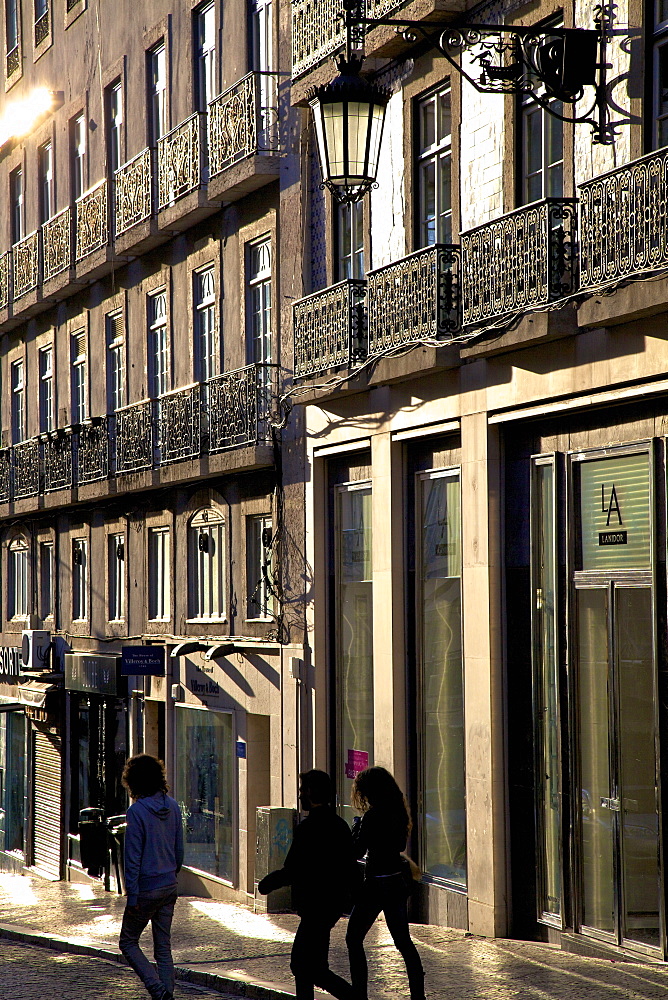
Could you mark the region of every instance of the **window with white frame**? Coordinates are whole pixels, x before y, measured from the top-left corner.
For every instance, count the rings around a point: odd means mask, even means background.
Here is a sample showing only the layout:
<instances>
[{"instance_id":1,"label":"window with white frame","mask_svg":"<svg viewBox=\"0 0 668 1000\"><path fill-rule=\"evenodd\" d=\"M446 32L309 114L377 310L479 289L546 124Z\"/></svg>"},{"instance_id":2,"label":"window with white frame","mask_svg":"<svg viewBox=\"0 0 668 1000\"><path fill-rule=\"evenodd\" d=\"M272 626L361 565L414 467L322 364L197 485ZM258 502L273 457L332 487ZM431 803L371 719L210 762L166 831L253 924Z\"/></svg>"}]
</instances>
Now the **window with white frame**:
<instances>
[{"instance_id":1,"label":"window with white frame","mask_svg":"<svg viewBox=\"0 0 668 1000\"><path fill-rule=\"evenodd\" d=\"M79 424L88 418L87 363L86 336L84 331L78 331L71 336L71 415L72 423Z\"/></svg>"},{"instance_id":2,"label":"window with white frame","mask_svg":"<svg viewBox=\"0 0 668 1000\"><path fill-rule=\"evenodd\" d=\"M8 618L26 618L29 614L29 558L30 552L27 540L21 536L13 540L9 547L8 580Z\"/></svg>"},{"instance_id":3,"label":"window with white frame","mask_svg":"<svg viewBox=\"0 0 668 1000\"><path fill-rule=\"evenodd\" d=\"M25 234L24 225L24 182L23 169L18 167L10 173L9 181L10 185L11 239L13 244L22 240Z\"/></svg>"},{"instance_id":4,"label":"window with white frame","mask_svg":"<svg viewBox=\"0 0 668 1000\"><path fill-rule=\"evenodd\" d=\"M351 204L341 204L337 206L336 222L337 226L337 280L364 278L364 255L363 202L359 201Z\"/></svg>"},{"instance_id":5,"label":"window with white frame","mask_svg":"<svg viewBox=\"0 0 668 1000\"><path fill-rule=\"evenodd\" d=\"M149 591L149 620L167 621L171 618L170 609L170 532L167 526L149 529L148 547Z\"/></svg>"},{"instance_id":6,"label":"window with white frame","mask_svg":"<svg viewBox=\"0 0 668 1000\"><path fill-rule=\"evenodd\" d=\"M114 173L121 165L123 113L122 86L121 81L117 80L107 90L108 151L109 161L109 167L112 177Z\"/></svg>"},{"instance_id":7,"label":"window with white frame","mask_svg":"<svg viewBox=\"0 0 668 1000\"><path fill-rule=\"evenodd\" d=\"M271 565L272 519L270 515L248 516L246 522L246 572L247 594L247 619L266 619L271 617L274 611L274 600L272 590Z\"/></svg>"},{"instance_id":8,"label":"window with white frame","mask_svg":"<svg viewBox=\"0 0 668 1000\"><path fill-rule=\"evenodd\" d=\"M12 396L11 400L12 418L12 440L14 444L24 441L26 435L25 412L25 373L24 360L20 359L11 364L11 386Z\"/></svg>"},{"instance_id":9,"label":"window with white frame","mask_svg":"<svg viewBox=\"0 0 668 1000\"><path fill-rule=\"evenodd\" d=\"M148 295L147 302L148 324L148 365L149 395L153 398L158 398L170 390L169 341L167 323L167 308L166 293L164 289Z\"/></svg>"},{"instance_id":10,"label":"window with white frame","mask_svg":"<svg viewBox=\"0 0 668 1000\"><path fill-rule=\"evenodd\" d=\"M72 542L72 620L85 620L88 616L88 544L86 538L74 538Z\"/></svg>"},{"instance_id":11,"label":"window with white frame","mask_svg":"<svg viewBox=\"0 0 668 1000\"><path fill-rule=\"evenodd\" d=\"M153 145L167 132L166 79L166 50L164 42L161 42L148 52L149 94L150 130L150 140Z\"/></svg>"},{"instance_id":12,"label":"window with white frame","mask_svg":"<svg viewBox=\"0 0 668 1000\"><path fill-rule=\"evenodd\" d=\"M108 535L108 617L110 621L124 620L125 614L125 537L123 533Z\"/></svg>"},{"instance_id":13,"label":"window with white frame","mask_svg":"<svg viewBox=\"0 0 668 1000\"><path fill-rule=\"evenodd\" d=\"M39 364L39 419L40 433L53 431L55 424L54 376L53 365L53 346L49 345L40 349L38 354Z\"/></svg>"},{"instance_id":14,"label":"window with white frame","mask_svg":"<svg viewBox=\"0 0 668 1000\"><path fill-rule=\"evenodd\" d=\"M86 124L84 115L80 114L71 121L71 160L72 188L73 200L79 199L86 189Z\"/></svg>"},{"instance_id":15,"label":"window with white frame","mask_svg":"<svg viewBox=\"0 0 668 1000\"><path fill-rule=\"evenodd\" d=\"M196 380L204 381L220 374L220 353L218 332L216 326L215 278L213 266L194 273L194 300L195 354Z\"/></svg>"},{"instance_id":16,"label":"window with white frame","mask_svg":"<svg viewBox=\"0 0 668 1000\"><path fill-rule=\"evenodd\" d=\"M39 197L40 223L48 221L55 212L54 191L53 148L51 141L44 143L38 150Z\"/></svg>"},{"instance_id":17,"label":"window with white frame","mask_svg":"<svg viewBox=\"0 0 668 1000\"><path fill-rule=\"evenodd\" d=\"M439 243L450 243L452 239L451 158L451 92L449 83L418 102L418 190L419 194L418 237L419 246L424 247Z\"/></svg>"},{"instance_id":18,"label":"window with white frame","mask_svg":"<svg viewBox=\"0 0 668 1000\"><path fill-rule=\"evenodd\" d=\"M271 238L266 237L249 245L248 254L249 362L268 363L272 361L272 295L271 291L272 267Z\"/></svg>"},{"instance_id":19,"label":"window with white frame","mask_svg":"<svg viewBox=\"0 0 668 1000\"><path fill-rule=\"evenodd\" d=\"M198 511L190 521L188 532L189 565L188 570L188 602L190 619L225 619L225 522L223 514L218 508L208 507Z\"/></svg>"},{"instance_id":20,"label":"window with white frame","mask_svg":"<svg viewBox=\"0 0 668 1000\"><path fill-rule=\"evenodd\" d=\"M40 583L39 599L40 605L40 616L42 620L53 617L55 604L54 583L54 543L50 541L40 542L39 553L40 567L39 565Z\"/></svg>"},{"instance_id":21,"label":"window with white frame","mask_svg":"<svg viewBox=\"0 0 668 1000\"><path fill-rule=\"evenodd\" d=\"M199 111L205 112L209 103L216 95L216 54L215 3L211 2L198 9L195 14L196 54L196 91Z\"/></svg>"},{"instance_id":22,"label":"window with white frame","mask_svg":"<svg viewBox=\"0 0 668 1000\"><path fill-rule=\"evenodd\" d=\"M563 143L563 122L549 113L545 108L529 95L522 100L520 106L521 176L520 204L527 204L550 197L563 197L563 168L564 164ZM549 106L560 115L563 110L562 102L550 99Z\"/></svg>"},{"instance_id":23,"label":"window with white frame","mask_svg":"<svg viewBox=\"0 0 668 1000\"><path fill-rule=\"evenodd\" d=\"M106 315L107 363L107 390L108 412L113 413L118 409L125 406L126 400L125 386L126 378L124 325L122 310Z\"/></svg>"}]
</instances>

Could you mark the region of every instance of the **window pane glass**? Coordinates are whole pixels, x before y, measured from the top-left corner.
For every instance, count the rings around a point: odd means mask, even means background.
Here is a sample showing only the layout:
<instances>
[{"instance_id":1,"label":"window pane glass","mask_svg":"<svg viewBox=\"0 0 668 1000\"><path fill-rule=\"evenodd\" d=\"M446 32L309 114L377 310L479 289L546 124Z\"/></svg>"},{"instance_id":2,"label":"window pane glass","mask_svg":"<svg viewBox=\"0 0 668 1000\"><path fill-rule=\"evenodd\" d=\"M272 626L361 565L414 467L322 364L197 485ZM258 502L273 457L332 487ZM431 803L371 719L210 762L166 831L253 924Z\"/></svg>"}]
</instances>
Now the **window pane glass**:
<instances>
[{"instance_id":1,"label":"window pane glass","mask_svg":"<svg viewBox=\"0 0 668 1000\"><path fill-rule=\"evenodd\" d=\"M25 718L23 711L0 713L0 851L24 853L24 820L26 815Z\"/></svg>"},{"instance_id":2,"label":"window pane glass","mask_svg":"<svg viewBox=\"0 0 668 1000\"><path fill-rule=\"evenodd\" d=\"M422 209L421 213L422 245L426 246L433 245L435 241L435 216L436 194L436 180L435 173L436 169L434 161L428 161L423 166L421 172L421 181Z\"/></svg>"},{"instance_id":3,"label":"window pane glass","mask_svg":"<svg viewBox=\"0 0 668 1000\"><path fill-rule=\"evenodd\" d=\"M535 540L533 551L533 577L535 705L537 754L538 760L536 780L537 816L537 853L539 861L539 914L546 913L558 916L561 912L561 874L560 861L561 821L558 664L556 646L556 568L555 564L556 544L554 525L554 467L550 464L535 466L535 497L532 536Z\"/></svg>"},{"instance_id":4,"label":"window pane glass","mask_svg":"<svg viewBox=\"0 0 668 1000\"><path fill-rule=\"evenodd\" d=\"M422 838L424 853L423 867L426 873L462 886L466 884L466 831L462 651L461 628L461 520L459 476L422 479L421 513L421 601L422 667L421 686L423 745L423 793Z\"/></svg>"},{"instance_id":5,"label":"window pane glass","mask_svg":"<svg viewBox=\"0 0 668 1000\"><path fill-rule=\"evenodd\" d=\"M175 710L176 728L176 751L175 796L181 807L184 829L185 864L199 870L229 881L233 880L233 828L235 792L234 783L234 739L232 715L177 706Z\"/></svg>"},{"instance_id":6,"label":"window pane glass","mask_svg":"<svg viewBox=\"0 0 668 1000\"><path fill-rule=\"evenodd\" d=\"M342 490L337 493L336 540L336 602L337 606L336 665L338 696L337 772L340 812L351 821L353 812L349 805L353 772L347 773L347 767L352 750L366 754L369 766L373 763L373 744L374 734L372 577L371 487Z\"/></svg>"},{"instance_id":7,"label":"window pane glass","mask_svg":"<svg viewBox=\"0 0 668 1000\"><path fill-rule=\"evenodd\" d=\"M421 105L420 125L421 123L420 143L421 149L425 149L434 145L436 138L435 103L433 98Z\"/></svg>"}]
</instances>

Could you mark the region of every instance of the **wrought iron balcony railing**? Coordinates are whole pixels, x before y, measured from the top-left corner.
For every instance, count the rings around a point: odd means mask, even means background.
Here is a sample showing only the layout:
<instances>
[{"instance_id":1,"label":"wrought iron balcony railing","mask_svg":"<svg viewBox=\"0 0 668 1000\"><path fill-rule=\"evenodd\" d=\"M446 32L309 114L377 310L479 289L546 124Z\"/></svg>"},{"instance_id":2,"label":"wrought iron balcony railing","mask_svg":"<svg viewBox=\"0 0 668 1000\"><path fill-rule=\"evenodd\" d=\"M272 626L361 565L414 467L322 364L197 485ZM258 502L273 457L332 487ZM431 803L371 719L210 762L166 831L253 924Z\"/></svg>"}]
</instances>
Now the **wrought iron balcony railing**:
<instances>
[{"instance_id":1,"label":"wrought iron balcony railing","mask_svg":"<svg viewBox=\"0 0 668 1000\"><path fill-rule=\"evenodd\" d=\"M11 281L11 251L8 251L0 256L0 309L6 308L10 302L11 292L10 279Z\"/></svg>"},{"instance_id":2,"label":"wrought iron balcony railing","mask_svg":"<svg viewBox=\"0 0 668 1000\"><path fill-rule=\"evenodd\" d=\"M0 449L0 502L9 502L11 495L11 478L12 448Z\"/></svg>"},{"instance_id":3,"label":"wrought iron balcony railing","mask_svg":"<svg viewBox=\"0 0 668 1000\"><path fill-rule=\"evenodd\" d=\"M302 377L343 365L349 365L367 356L365 297L366 293L366 281L362 279L348 279L306 296L294 304L293 311L294 345L294 377Z\"/></svg>"},{"instance_id":4,"label":"wrought iron balcony railing","mask_svg":"<svg viewBox=\"0 0 668 1000\"><path fill-rule=\"evenodd\" d=\"M260 152L278 150L278 122L277 79L275 74L252 72L214 99L208 106L208 143L210 176L214 177L233 164L246 157Z\"/></svg>"},{"instance_id":5,"label":"wrought iron balcony railing","mask_svg":"<svg viewBox=\"0 0 668 1000\"><path fill-rule=\"evenodd\" d=\"M20 68L21 60L19 45L17 44L6 54L6 77L9 78Z\"/></svg>"},{"instance_id":6,"label":"wrought iron balcony railing","mask_svg":"<svg viewBox=\"0 0 668 1000\"><path fill-rule=\"evenodd\" d=\"M368 273L368 293L367 297L369 354L375 354L399 346L425 340L449 340L461 327L461 315L459 293L459 246L439 244L418 251L400 260Z\"/></svg>"},{"instance_id":7,"label":"wrought iron balcony railing","mask_svg":"<svg viewBox=\"0 0 668 1000\"><path fill-rule=\"evenodd\" d=\"M206 113L197 112L166 135L158 140L158 210L166 208L185 195L198 189L205 179L205 167L204 160L206 137Z\"/></svg>"},{"instance_id":8,"label":"wrought iron balcony railing","mask_svg":"<svg viewBox=\"0 0 668 1000\"><path fill-rule=\"evenodd\" d=\"M153 401L148 399L127 406L117 410L115 416L116 431L115 438L115 468L117 473L128 473L142 471L152 467L154 459L153 430Z\"/></svg>"},{"instance_id":9,"label":"wrought iron balcony railing","mask_svg":"<svg viewBox=\"0 0 668 1000\"><path fill-rule=\"evenodd\" d=\"M42 224L43 281L46 281L70 267L72 255L71 210L69 206Z\"/></svg>"},{"instance_id":10,"label":"wrought iron balcony railing","mask_svg":"<svg viewBox=\"0 0 668 1000\"><path fill-rule=\"evenodd\" d=\"M76 262L80 261L88 255L106 246L109 240L107 180L103 179L76 200Z\"/></svg>"},{"instance_id":11,"label":"wrought iron balcony railing","mask_svg":"<svg viewBox=\"0 0 668 1000\"><path fill-rule=\"evenodd\" d=\"M345 42L345 31L342 19L338 16L342 9L341 0L292 0L292 76L296 78L343 46Z\"/></svg>"},{"instance_id":12,"label":"wrought iron balcony railing","mask_svg":"<svg viewBox=\"0 0 668 1000\"><path fill-rule=\"evenodd\" d=\"M74 485L73 472L73 453L74 435L71 427L56 430L42 436L43 490L47 492L70 488Z\"/></svg>"},{"instance_id":13,"label":"wrought iron balcony railing","mask_svg":"<svg viewBox=\"0 0 668 1000\"><path fill-rule=\"evenodd\" d=\"M13 299L17 299L38 287L40 275L39 270L39 231L35 231L12 247L13 260Z\"/></svg>"},{"instance_id":14,"label":"wrought iron balcony railing","mask_svg":"<svg viewBox=\"0 0 668 1000\"><path fill-rule=\"evenodd\" d=\"M207 441L207 449L210 454L268 439L267 412L272 391L270 366L254 365L226 372L203 383L201 387L201 401L203 417L203 431Z\"/></svg>"},{"instance_id":15,"label":"wrought iron balcony railing","mask_svg":"<svg viewBox=\"0 0 668 1000\"><path fill-rule=\"evenodd\" d=\"M573 199L550 198L524 207L461 235L463 325L482 323L507 314L537 307L564 297L576 289L577 202Z\"/></svg>"},{"instance_id":16,"label":"wrought iron balcony railing","mask_svg":"<svg viewBox=\"0 0 668 1000\"><path fill-rule=\"evenodd\" d=\"M14 498L20 498L38 495L40 488L40 464L39 460L40 446L39 438L32 439L13 446L13 485L12 490Z\"/></svg>"},{"instance_id":17,"label":"wrought iron balcony railing","mask_svg":"<svg viewBox=\"0 0 668 1000\"><path fill-rule=\"evenodd\" d=\"M159 460L161 464L197 457L200 453L200 384L197 383L182 389L176 390L161 396L155 403L156 419L158 434Z\"/></svg>"},{"instance_id":18,"label":"wrought iron balcony railing","mask_svg":"<svg viewBox=\"0 0 668 1000\"><path fill-rule=\"evenodd\" d=\"M105 416L95 418L81 425L78 432L77 451L77 481L79 485L105 479L109 474L110 418Z\"/></svg>"},{"instance_id":19,"label":"wrought iron balcony railing","mask_svg":"<svg viewBox=\"0 0 668 1000\"><path fill-rule=\"evenodd\" d=\"M668 149L662 149L591 180L579 186L580 200L580 286L582 290L644 271L668 267Z\"/></svg>"},{"instance_id":20,"label":"wrought iron balcony railing","mask_svg":"<svg viewBox=\"0 0 668 1000\"><path fill-rule=\"evenodd\" d=\"M118 237L135 225L151 216L152 208L152 187L151 150L147 147L117 170L114 175L115 219L114 234Z\"/></svg>"}]
</instances>

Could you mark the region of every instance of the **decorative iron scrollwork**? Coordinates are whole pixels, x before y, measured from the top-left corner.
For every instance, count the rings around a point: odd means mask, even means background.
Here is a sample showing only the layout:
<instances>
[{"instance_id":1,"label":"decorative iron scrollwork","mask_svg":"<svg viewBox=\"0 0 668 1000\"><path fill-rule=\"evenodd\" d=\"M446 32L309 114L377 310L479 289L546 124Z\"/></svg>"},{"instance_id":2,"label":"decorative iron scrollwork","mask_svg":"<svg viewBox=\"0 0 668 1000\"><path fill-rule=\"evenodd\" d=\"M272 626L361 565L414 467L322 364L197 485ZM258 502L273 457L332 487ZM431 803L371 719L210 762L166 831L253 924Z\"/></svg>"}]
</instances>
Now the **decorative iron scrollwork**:
<instances>
[{"instance_id":1,"label":"decorative iron scrollwork","mask_svg":"<svg viewBox=\"0 0 668 1000\"><path fill-rule=\"evenodd\" d=\"M17 499L25 497L35 496L39 493L40 485L39 439L35 438L13 446L13 497Z\"/></svg>"},{"instance_id":2,"label":"decorative iron scrollwork","mask_svg":"<svg viewBox=\"0 0 668 1000\"><path fill-rule=\"evenodd\" d=\"M363 359L367 353L366 318L366 281L361 279L347 279L321 291L309 295L295 303L293 311L295 378L303 377Z\"/></svg>"},{"instance_id":3,"label":"decorative iron scrollwork","mask_svg":"<svg viewBox=\"0 0 668 1000\"><path fill-rule=\"evenodd\" d=\"M576 288L576 201L572 199L548 199L532 204L461 235L462 261L462 300L464 325L477 324L542 305L570 294Z\"/></svg>"},{"instance_id":4,"label":"decorative iron scrollwork","mask_svg":"<svg viewBox=\"0 0 668 1000\"><path fill-rule=\"evenodd\" d=\"M369 353L374 354L402 345L430 339L447 340L461 328L458 273L459 247L440 244L419 251L391 264L368 273L368 303Z\"/></svg>"},{"instance_id":5,"label":"decorative iron scrollwork","mask_svg":"<svg viewBox=\"0 0 668 1000\"><path fill-rule=\"evenodd\" d=\"M107 182L105 178L76 201L76 257L77 263L89 254L104 247L109 241L108 222Z\"/></svg>"},{"instance_id":6,"label":"decorative iron scrollwork","mask_svg":"<svg viewBox=\"0 0 668 1000\"><path fill-rule=\"evenodd\" d=\"M115 436L116 454L116 473L135 472L151 468L153 464L153 400L145 400L116 411L116 432Z\"/></svg>"},{"instance_id":7,"label":"decorative iron scrollwork","mask_svg":"<svg viewBox=\"0 0 668 1000\"><path fill-rule=\"evenodd\" d=\"M164 209L181 197L199 188L202 182L202 171L201 167L202 151L203 122L205 117L203 113L196 113L158 141L158 209Z\"/></svg>"},{"instance_id":8,"label":"decorative iron scrollwork","mask_svg":"<svg viewBox=\"0 0 668 1000\"><path fill-rule=\"evenodd\" d=\"M118 169L114 175L115 207L115 236L119 236L140 222L150 217L152 208L151 201L152 178L151 171L151 150L146 148Z\"/></svg>"},{"instance_id":9,"label":"decorative iron scrollwork","mask_svg":"<svg viewBox=\"0 0 668 1000\"><path fill-rule=\"evenodd\" d=\"M37 288L39 281L39 231L35 231L17 244L12 248L13 256L13 298L18 299L23 295Z\"/></svg>"},{"instance_id":10,"label":"decorative iron scrollwork","mask_svg":"<svg viewBox=\"0 0 668 1000\"><path fill-rule=\"evenodd\" d=\"M36 47L44 41L48 36L50 32L50 12L48 8L35 22L34 27L34 43Z\"/></svg>"},{"instance_id":11,"label":"decorative iron scrollwork","mask_svg":"<svg viewBox=\"0 0 668 1000\"><path fill-rule=\"evenodd\" d=\"M69 428L49 433L42 442L42 460L44 480L44 491L48 492L73 487L73 446L74 436Z\"/></svg>"},{"instance_id":12,"label":"decorative iron scrollwork","mask_svg":"<svg viewBox=\"0 0 668 1000\"><path fill-rule=\"evenodd\" d=\"M81 426L78 433L77 461L77 484L83 484L97 481L107 478L109 471L109 419L105 416L97 418Z\"/></svg>"},{"instance_id":13,"label":"decorative iron scrollwork","mask_svg":"<svg viewBox=\"0 0 668 1000\"><path fill-rule=\"evenodd\" d=\"M293 0L292 9L292 75L296 78L343 46L346 40L345 24L340 15L342 5L341 0Z\"/></svg>"},{"instance_id":14,"label":"decorative iron scrollwork","mask_svg":"<svg viewBox=\"0 0 668 1000\"><path fill-rule=\"evenodd\" d=\"M71 265L71 212L69 206L43 224L42 229L43 269L43 280L47 281Z\"/></svg>"},{"instance_id":15,"label":"decorative iron scrollwork","mask_svg":"<svg viewBox=\"0 0 668 1000\"><path fill-rule=\"evenodd\" d=\"M664 268L668 265L668 151L664 149L579 185L581 230L580 235L580 288L584 290L645 271Z\"/></svg>"},{"instance_id":16,"label":"decorative iron scrollwork","mask_svg":"<svg viewBox=\"0 0 668 1000\"><path fill-rule=\"evenodd\" d=\"M258 373L262 366L252 365L244 368L224 373L203 383L201 389L201 398L203 426L207 426L208 450L211 454L232 448L257 443L259 436L259 394L263 385Z\"/></svg>"},{"instance_id":17,"label":"decorative iron scrollwork","mask_svg":"<svg viewBox=\"0 0 668 1000\"><path fill-rule=\"evenodd\" d=\"M11 251L8 251L0 256L0 309L6 308L10 300L10 287L11 267L10 263L11 257Z\"/></svg>"},{"instance_id":18,"label":"decorative iron scrollwork","mask_svg":"<svg viewBox=\"0 0 668 1000\"><path fill-rule=\"evenodd\" d=\"M21 63L20 49L17 44L6 56L6 75L8 79L10 77L20 69Z\"/></svg>"},{"instance_id":19,"label":"decorative iron scrollwork","mask_svg":"<svg viewBox=\"0 0 668 1000\"><path fill-rule=\"evenodd\" d=\"M196 385L163 396L156 400L156 412L158 432L158 441L160 464L198 457L200 453L200 386Z\"/></svg>"},{"instance_id":20,"label":"decorative iron scrollwork","mask_svg":"<svg viewBox=\"0 0 668 1000\"><path fill-rule=\"evenodd\" d=\"M9 502L11 495L11 474L12 452L10 448L0 450L0 502Z\"/></svg>"}]
</instances>

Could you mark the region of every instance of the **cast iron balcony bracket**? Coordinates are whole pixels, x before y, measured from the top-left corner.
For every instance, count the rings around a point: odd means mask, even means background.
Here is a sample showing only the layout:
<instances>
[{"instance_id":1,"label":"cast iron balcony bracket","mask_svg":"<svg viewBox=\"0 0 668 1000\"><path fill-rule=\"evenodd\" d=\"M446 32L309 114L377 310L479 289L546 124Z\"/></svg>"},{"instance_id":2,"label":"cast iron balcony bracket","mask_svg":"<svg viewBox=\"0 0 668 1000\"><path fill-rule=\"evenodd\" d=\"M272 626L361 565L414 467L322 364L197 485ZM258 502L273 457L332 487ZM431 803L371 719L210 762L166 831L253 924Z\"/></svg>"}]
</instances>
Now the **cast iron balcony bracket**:
<instances>
[{"instance_id":1,"label":"cast iron balcony bracket","mask_svg":"<svg viewBox=\"0 0 668 1000\"><path fill-rule=\"evenodd\" d=\"M425 42L437 49L460 74L479 92L505 94L529 95L551 115L565 122L590 125L593 143L608 145L614 142L619 125L630 122L628 117L611 121L611 110L620 110L610 99L608 91L606 46L611 42L615 5L609 1L594 8L594 28L588 29L542 26L471 24L440 20L418 21L393 17L365 17L365 0L343 0L344 8L337 16L344 25L346 60L354 54L363 56L365 35L378 26L392 26L409 43ZM586 86L593 87L595 96L591 106L581 114L564 115L555 108L555 103L570 104L573 108L583 98ZM472 68L463 66L460 57L467 50Z\"/></svg>"}]
</instances>

